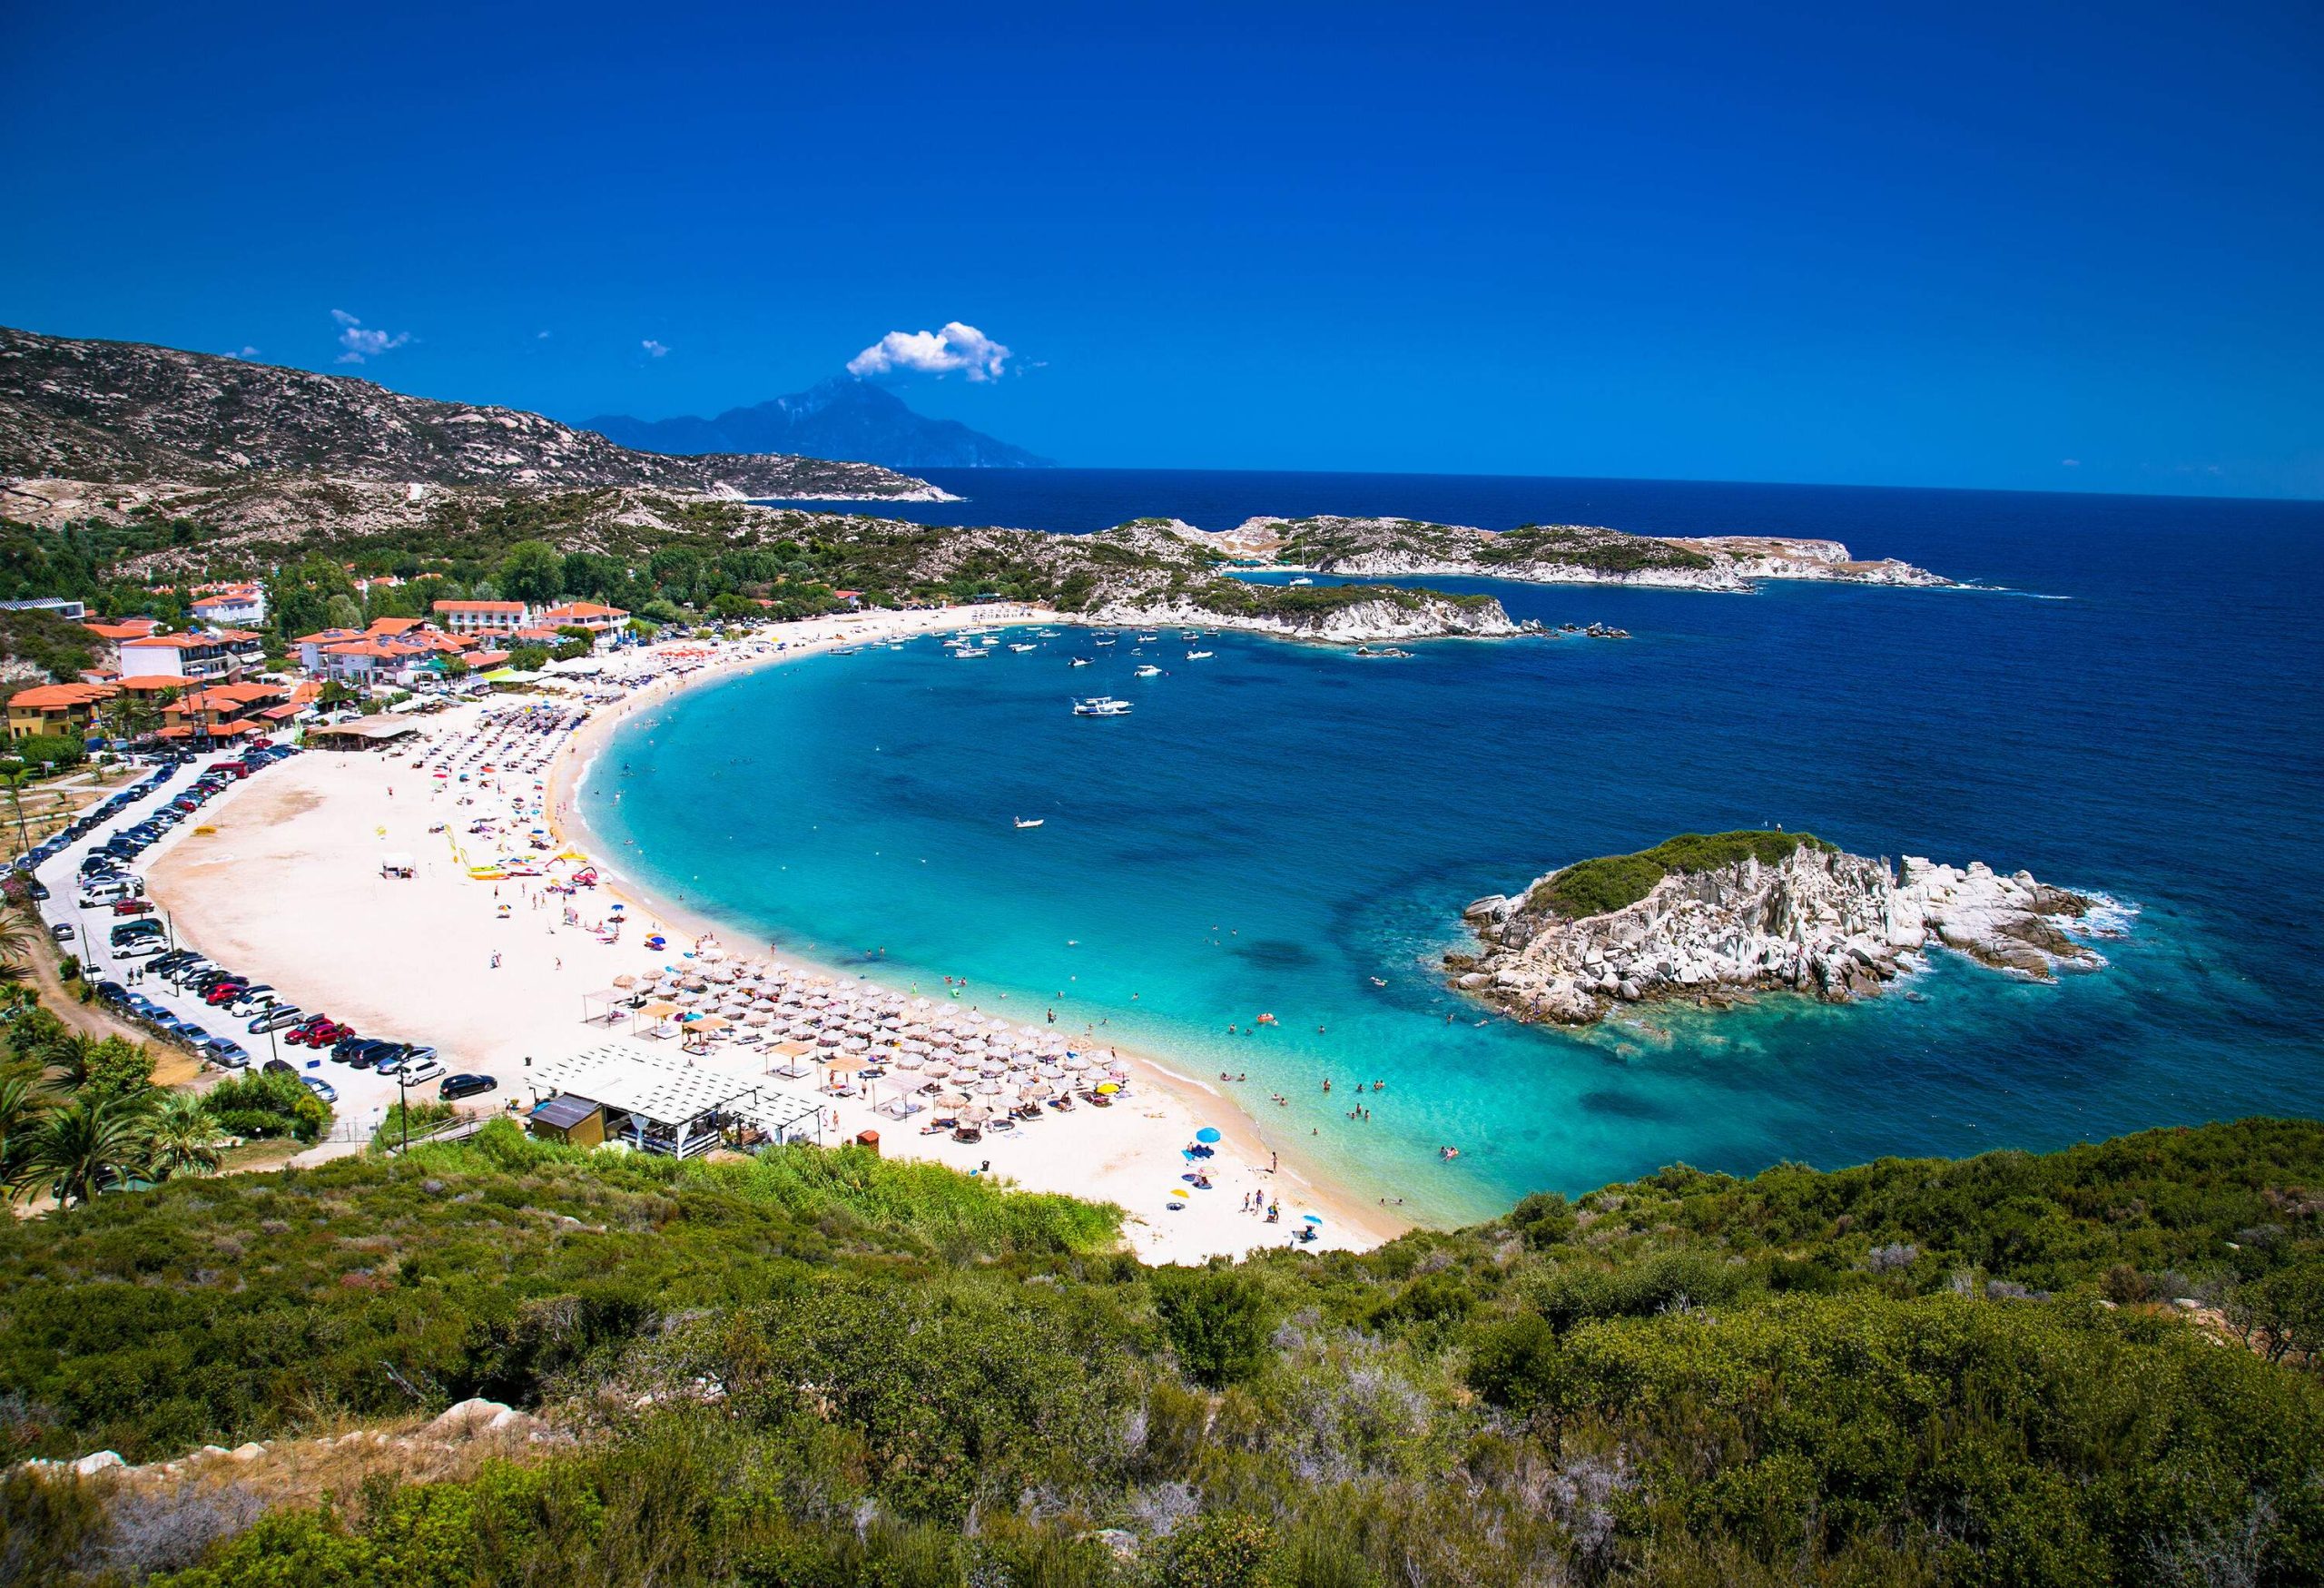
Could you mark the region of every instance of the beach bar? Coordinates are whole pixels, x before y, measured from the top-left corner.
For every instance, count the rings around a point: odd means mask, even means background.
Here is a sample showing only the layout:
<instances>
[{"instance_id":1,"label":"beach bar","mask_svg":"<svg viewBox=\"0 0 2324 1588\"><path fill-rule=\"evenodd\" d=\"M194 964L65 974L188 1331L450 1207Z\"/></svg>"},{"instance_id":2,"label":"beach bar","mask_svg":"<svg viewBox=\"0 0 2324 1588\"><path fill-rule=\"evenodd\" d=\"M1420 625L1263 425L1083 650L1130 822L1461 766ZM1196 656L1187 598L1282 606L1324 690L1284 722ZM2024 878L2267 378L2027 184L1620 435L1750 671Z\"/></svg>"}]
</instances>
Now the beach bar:
<instances>
[{"instance_id":1,"label":"beach bar","mask_svg":"<svg viewBox=\"0 0 2324 1588\"><path fill-rule=\"evenodd\" d=\"M642 1151L683 1158L701 1155L719 1144L727 1127L743 1123L760 1100L758 1086L713 1070L686 1066L620 1044L606 1044L534 1068L527 1079L537 1097L527 1125L535 1136L581 1145L616 1142Z\"/></svg>"},{"instance_id":2,"label":"beach bar","mask_svg":"<svg viewBox=\"0 0 2324 1588\"><path fill-rule=\"evenodd\" d=\"M304 741L310 747L337 750L377 750L419 730L416 724L403 718L369 717L344 723L311 725L305 731Z\"/></svg>"}]
</instances>

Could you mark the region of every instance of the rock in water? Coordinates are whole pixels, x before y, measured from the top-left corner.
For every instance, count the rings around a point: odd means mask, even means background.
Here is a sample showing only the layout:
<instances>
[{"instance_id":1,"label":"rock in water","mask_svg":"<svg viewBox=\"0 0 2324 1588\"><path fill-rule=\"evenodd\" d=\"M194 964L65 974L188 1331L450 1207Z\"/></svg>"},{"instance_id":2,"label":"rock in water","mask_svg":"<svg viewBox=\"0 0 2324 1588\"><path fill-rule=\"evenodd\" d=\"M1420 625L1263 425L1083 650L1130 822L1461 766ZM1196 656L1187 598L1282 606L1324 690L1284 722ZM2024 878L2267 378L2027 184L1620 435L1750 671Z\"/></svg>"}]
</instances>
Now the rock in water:
<instances>
[{"instance_id":1,"label":"rock in water","mask_svg":"<svg viewBox=\"0 0 2324 1588\"><path fill-rule=\"evenodd\" d=\"M1836 1002L1875 994L1932 944L1954 950L1993 968L2048 981L2060 967L2102 963L2097 952L2062 926L2086 919L2098 901L2038 882L2025 871L2004 876L1980 862L1959 868L1906 856L1900 878L1885 861L1838 852L1804 834L1740 833L1680 840L1620 862L1646 863L1645 875L1661 874L1640 898L1590 913L1576 913L1555 885L1575 868L1550 873L1519 894L1478 900L1462 912L1480 941L1475 956L1462 956L1453 984L1521 1019L1580 1025L1601 1020L1618 1004L1687 996L1722 1007L1739 991L1792 991ZM1699 869L1666 868L1651 858L1732 841L1765 853L1791 842L1797 846L1772 861L1757 853Z\"/></svg>"}]
</instances>

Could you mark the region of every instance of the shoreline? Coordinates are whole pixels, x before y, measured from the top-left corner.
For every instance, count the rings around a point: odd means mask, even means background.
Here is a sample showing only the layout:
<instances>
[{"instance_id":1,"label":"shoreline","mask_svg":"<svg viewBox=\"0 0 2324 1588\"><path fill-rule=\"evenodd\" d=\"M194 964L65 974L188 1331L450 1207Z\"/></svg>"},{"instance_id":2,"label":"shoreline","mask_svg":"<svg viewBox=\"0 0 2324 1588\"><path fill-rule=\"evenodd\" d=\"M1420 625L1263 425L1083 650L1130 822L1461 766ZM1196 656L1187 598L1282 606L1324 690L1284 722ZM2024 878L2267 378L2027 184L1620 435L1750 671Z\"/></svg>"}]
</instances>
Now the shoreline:
<instances>
[{"instance_id":1,"label":"shoreline","mask_svg":"<svg viewBox=\"0 0 2324 1588\"><path fill-rule=\"evenodd\" d=\"M902 620L884 626L876 612L808 623L830 623L829 630L786 641L784 650L724 657L685 674L662 678L592 714L566 739L545 771L544 819L559 842L589 855L604 878L599 888L683 938L724 938L743 928L692 905L674 905L632 871L610 858L617 853L580 814L578 794L615 733L645 709L666 706L685 693L853 643L1036 623L1092 626L1089 618L1034 607L1014 605L889 615ZM1299 1154L1271 1143L1260 1120L1230 1095L1152 1053L1108 1043L1108 1047L1139 1080L1196 1119L1221 1130L1221 1156L1231 1152L1250 1164L1271 1160L1270 1179L1315 1206L1327 1218L1324 1247L1370 1249L1414 1228L1329 1183ZM864 968L832 964L783 947L753 944L748 952L808 973L868 981L893 991L905 991ZM1026 1189L1065 1189L1037 1171L1011 1173ZM1129 1221L1141 1219L1137 1205L1124 1203Z\"/></svg>"}]
</instances>

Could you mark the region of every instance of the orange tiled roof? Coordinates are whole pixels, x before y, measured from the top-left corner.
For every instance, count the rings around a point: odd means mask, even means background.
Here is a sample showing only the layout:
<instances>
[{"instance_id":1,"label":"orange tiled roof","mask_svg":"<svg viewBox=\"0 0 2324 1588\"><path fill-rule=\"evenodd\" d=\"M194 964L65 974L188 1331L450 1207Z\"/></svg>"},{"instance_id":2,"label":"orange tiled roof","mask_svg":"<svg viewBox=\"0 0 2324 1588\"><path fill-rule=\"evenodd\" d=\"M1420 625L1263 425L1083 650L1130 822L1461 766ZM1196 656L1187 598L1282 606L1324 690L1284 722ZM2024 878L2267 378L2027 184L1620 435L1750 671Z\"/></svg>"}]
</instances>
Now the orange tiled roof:
<instances>
[{"instance_id":1,"label":"orange tiled roof","mask_svg":"<svg viewBox=\"0 0 2324 1588\"><path fill-rule=\"evenodd\" d=\"M629 615L625 610L591 602L572 602L551 608L540 614L543 619L551 622L568 619L612 618L626 618Z\"/></svg>"},{"instance_id":2,"label":"orange tiled roof","mask_svg":"<svg viewBox=\"0 0 2324 1588\"><path fill-rule=\"evenodd\" d=\"M374 636L402 636L423 625L424 619L418 617L391 616L377 618L371 621L366 631Z\"/></svg>"},{"instance_id":3,"label":"orange tiled roof","mask_svg":"<svg viewBox=\"0 0 2324 1588\"><path fill-rule=\"evenodd\" d=\"M153 619L138 619L113 623L92 621L82 625L93 634L102 638L115 641L143 637L151 634L157 626Z\"/></svg>"},{"instance_id":4,"label":"orange tiled roof","mask_svg":"<svg viewBox=\"0 0 2324 1588\"><path fill-rule=\"evenodd\" d=\"M187 634L150 635L143 638L123 642L122 647L124 651L133 648L161 648L189 649L217 645L219 641L212 636Z\"/></svg>"},{"instance_id":5,"label":"orange tiled roof","mask_svg":"<svg viewBox=\"0 0 2324 1588\"><path fill-rule=\"evenodd\" d=\"M88 705L113 697L119 691L115 686L82 683L39 685L9 696L8 705L13 708L50 710Z\"/></svg>"},{"instance_id":6,"label":"orange tiled roof","mask_svg":"<svg viewBox=\"0 0 2324 1588\"><path fill-rule=\"evenodd\" d=\"M116 682L119 688L131 693L141 693L183 689L187 681L180 676L169 675L135 675L120 677Z\"/></svg>"}]
</instances>

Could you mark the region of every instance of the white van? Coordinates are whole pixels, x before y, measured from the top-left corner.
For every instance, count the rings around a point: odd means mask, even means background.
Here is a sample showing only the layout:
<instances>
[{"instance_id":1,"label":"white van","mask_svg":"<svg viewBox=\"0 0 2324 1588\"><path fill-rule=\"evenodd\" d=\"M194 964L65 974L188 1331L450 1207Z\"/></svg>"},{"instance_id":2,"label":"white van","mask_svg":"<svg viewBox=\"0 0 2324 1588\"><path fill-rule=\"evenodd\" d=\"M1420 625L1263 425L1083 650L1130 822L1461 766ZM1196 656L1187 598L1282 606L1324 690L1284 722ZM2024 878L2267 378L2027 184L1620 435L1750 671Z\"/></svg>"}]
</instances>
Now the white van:
<instances>
[{"instance_id":1,"label":"white van","mask_svg":"<svg viewBox=\"0 0 2324 1588\"><path fill-rule=\"evenodd\" d=\"M82 888L79 903L82 908L94 908L143 895L145 886L141 876L133 875L103 878L86 884Z\"/></svg>"}]
</instances>

